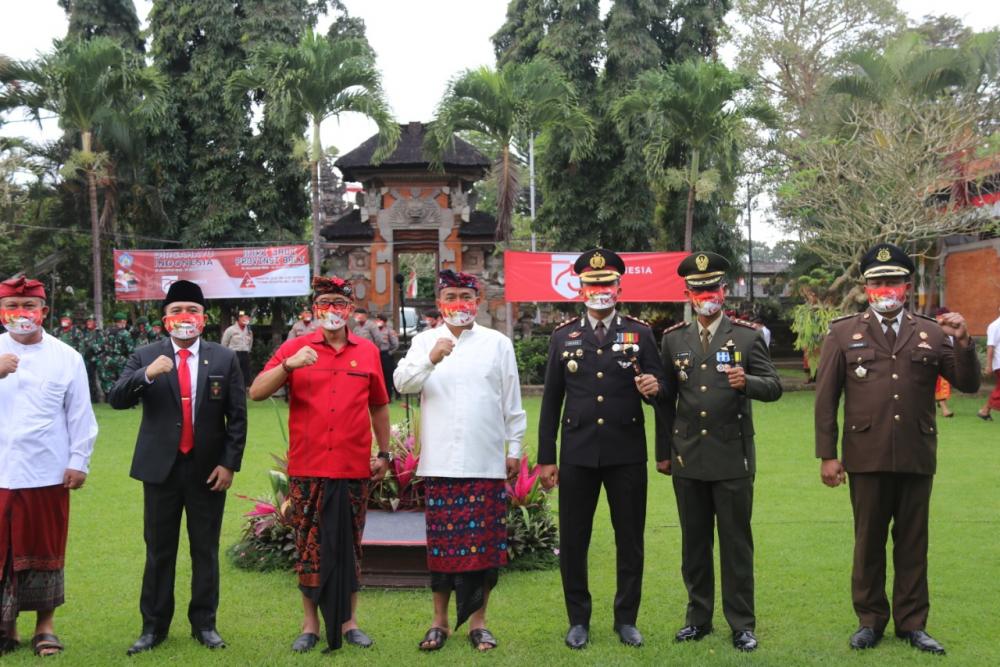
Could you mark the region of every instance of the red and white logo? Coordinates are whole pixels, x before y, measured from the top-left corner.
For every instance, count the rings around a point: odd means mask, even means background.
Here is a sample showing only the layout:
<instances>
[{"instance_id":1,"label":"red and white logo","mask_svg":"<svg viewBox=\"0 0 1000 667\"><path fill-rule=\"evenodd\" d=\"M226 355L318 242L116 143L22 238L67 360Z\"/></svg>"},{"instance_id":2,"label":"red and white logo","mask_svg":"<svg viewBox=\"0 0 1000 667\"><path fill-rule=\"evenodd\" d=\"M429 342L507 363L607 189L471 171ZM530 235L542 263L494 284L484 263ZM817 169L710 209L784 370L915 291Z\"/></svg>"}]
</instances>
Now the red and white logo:
<instances>
[{"instance_id":1,"label":"red and white logo","mask_svg":"<svg viewBox=\"0 0 1000 667\"><path fill-rule=\"evenodd\" d=\"M573 272L573 266L580 254L552 253L551 258L551 285L556 292L565 299L574 300L579 297L580 282L579 277Z\"/></svg>"}]
</instances>

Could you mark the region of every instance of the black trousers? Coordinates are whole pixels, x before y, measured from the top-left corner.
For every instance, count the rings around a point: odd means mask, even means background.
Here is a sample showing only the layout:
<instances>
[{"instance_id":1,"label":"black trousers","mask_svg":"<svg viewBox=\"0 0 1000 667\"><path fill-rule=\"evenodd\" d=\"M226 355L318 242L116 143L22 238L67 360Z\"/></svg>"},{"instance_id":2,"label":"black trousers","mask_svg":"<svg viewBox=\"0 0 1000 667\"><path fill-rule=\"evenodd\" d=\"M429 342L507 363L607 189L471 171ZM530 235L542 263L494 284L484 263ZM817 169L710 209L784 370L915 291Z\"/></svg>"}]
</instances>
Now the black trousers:
<instances>
[{"instance_id":1,"label":"black trousers","mask_svg":"<svg viewBox=\"0 0 1000 667\"><path fill-rule=\"evenodd\" d=\"M192 566L191 593L188 615L192 630L214 629L219 598L219 542L226 496L225 492L213 492L200 475L196 475L193 456L179 456L166 480L160 484L144 483L144 536L146 547L146 558L140 602L140 609L143 621L143 632L166 633L171 623L174 611L174 582L182 511L186 516Z\"/></svg>"},{"instance_id":2,"label":"black trousers","mask_svg":"<svg viewBox=\"0 0 1000 667\"><path fill-rule=\"evenodd\" d=\"M686 624L700 626L711 625L714 611L714 539L716 522L718 527L723 609L725 617L733 631L755 629L753 557L753 541L751 527L753 492L753 477L716 481L706 481L672 476L682 535L682 576L688 592Z\"/></svg>"},{"instance_id":3,"label":"black trousers","mask_svg":"<svg viewBox=\"0 0 1000 667\"><path fill-rule=\"evenodd\" d=\"M929 608L927 565L929 506L933 479L932 475L885 473L851 473L849 477L850 493L854 518L855 544L852 577L852 600L860 624L883 631L891 614L886 592L886 545L890 523L892 527L894 576L892 614L897 633L925 629Z\"/></svg>"},{"instance_id":4,"label":"black trousers","mask_svg":"<svg viewBox=\"0 0 1000 667\"><path fill-rule=\"evenodd\" d=\"M392 356L388 351L380 351L380 358L384 381L386 386L387 394L391 399L394 395L398 398L399 394L395 389L393 381L393 374L396 366L395 361Z\"/></svg>"},{"instance_id":5,"label":"black trousers","mask_svg":"<svg viewBox=\"0 0 1000 667\"><path fill-rule=\"evenodd\" d=\"M250 352L246 351L236 351L236 356L241 370L244 387L248 387L253 382L250 374Z\"/></svg>"},{"instance_id":6,"label":"black trousers","mask_svg":"<svg viewBox=\"0 0 1000 667\"><path fill-rule=\"evenodd\" d=\"M593 468L564 464L560 465L559 484L560 567L569 624L589 626L592 608L592 602L588 584L588 556L593 520L602 484L606 492L615 535L617 562L617 590L614 602L614 624L619 625L636 623L641 596L644 554L644 535L647 487L647 472L645 463Z\"/></svg>"}]
</instances>

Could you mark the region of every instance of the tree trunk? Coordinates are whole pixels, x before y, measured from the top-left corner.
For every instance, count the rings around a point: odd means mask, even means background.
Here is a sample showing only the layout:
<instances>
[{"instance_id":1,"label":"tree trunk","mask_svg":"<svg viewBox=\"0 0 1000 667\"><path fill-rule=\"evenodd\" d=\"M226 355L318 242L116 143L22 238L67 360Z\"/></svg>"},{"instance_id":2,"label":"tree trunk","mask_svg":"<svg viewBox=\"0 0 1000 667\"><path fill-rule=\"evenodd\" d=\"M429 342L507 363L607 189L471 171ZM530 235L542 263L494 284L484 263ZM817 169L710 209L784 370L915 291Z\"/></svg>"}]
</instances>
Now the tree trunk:
<instances>
[{"instance_id":1,"label":"tree trunk","mask_svg":"<svg viewBox=\"0 0 1000 667\"><path fill-rule=\"evenodd\" d=\"M691 161L689 175L689 188L687 202L685 221L684 242L684 251L690 254L693 250L693 217L696 198L697 182L697 176L699 172L699 161L700 155L698 149L693 149L691 155Z\"/></svg>"},{"instance_id":2,"label":"tree trunk","mask_svg":"<svg viewBox=\"0 0 1000 667\"><path fill-rule=\"evenodd\" d=\"M94 308L94 314L98 327L104 326L102 282L100 224L98 212L98 204L96 178L93 172L92 165L88 165L86 173L87 177L92 237L93 292ZM91 153L91 142L92 136L90 131L83 131L82 136L82 144L83 152L87 154Z\"/></svg>"},{"instance_id":3,"label":"tree trunk","mask_svg":"<svg viewBox=\"0 0 1000 667\"><path fill-rule=\"evenodd\" d=\"M312 261L312 272L313 276L321 275L320 211L319 180L319 162L321 158L322 150L320 135L320 126L318 121L314 119L313 128L312 151L310 168L311 174L311 192L312 220L313 224L312 233L313 256Z\"/></svg>"}]
</instances>

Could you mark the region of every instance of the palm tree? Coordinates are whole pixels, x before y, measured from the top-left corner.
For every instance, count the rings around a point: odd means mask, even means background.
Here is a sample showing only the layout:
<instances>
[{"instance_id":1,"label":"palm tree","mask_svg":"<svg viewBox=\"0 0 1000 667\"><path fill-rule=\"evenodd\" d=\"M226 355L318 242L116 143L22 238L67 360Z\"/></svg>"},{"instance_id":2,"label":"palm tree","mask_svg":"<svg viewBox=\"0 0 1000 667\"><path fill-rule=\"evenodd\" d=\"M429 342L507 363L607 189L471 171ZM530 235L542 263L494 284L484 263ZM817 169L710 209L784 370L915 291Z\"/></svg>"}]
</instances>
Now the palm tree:
<instances>
[{"instance_id":1,"label":"palm tree","mask_svg":"<svg viewBox=\"0 0 1000 667\"><path fill-rule=\"evenodd\" d=\"M314 275L320 274L320 233L319 164L323 154L320 131L323 120L346 113L358 113L372 119L379 128L379 143L373 159L376 164L390 155L398 143L401 129L393 118L381 86L381 77L376 65L373 52L366 41L358 39L334 39L315 34L311 29L306 31L296 45L268 44L255 50L248 69L234 73L228 83L230 93L243 95L249 90L262 90L265 110L297 133L306 122L311 126L312 136L309 152L311 182L313 259L312 268Z\"/></svg>"},{"instance_id":2,"label":"palm tree","mask_svg":"<svg viewBox=\"0 0 1000 667\"><path fill-rule=\"evenodd\" d=\"M671 65L663 70L648 70L639 76L633 89L613 105L612 113L621 133L641 141L647 175L654 189L687 189L684 241L684 252L691 252L695 202L707 199L718 186L720 177L718 168L702 169L702 164L731 158L749 118L770 122L771 116L768 108L755 104L737 102L738 95L749 87L749 81L741 75L730 71L720 63L694 59ZM686 155L683 169L671 168L669 160L679 148Z\"/></svg>"},{"instance_id":3,"label":"palm tree","mask_svg":"<svg viewBox=\"0 0 1000 667\"><path fill-rule=\"evenodd\" d=\"M109 167L109 156L95 146L95 133L117 134L124 125L152 120L163 114L166 106L167 79L157 70L144 64L140 56L107 37L95 37L88 40L69 40L58 45L55 51L34 62L20 63L4 60L0 77L7 84L0 107L13 103L30 108L37 116L41 108L56 113L62 129L80 133L80 148L72 155L70 163L83 171L87 182L92 234L93 289L95 317L103 323L103 295L101 275L101 230L98 209L97 175Z\"/></svg>"},{"instance_id":4,"label":"palm tree","mask_svg":"<svg viewBox=\"0 0 1000 667\"><path fill-rule=\"evenodd\" d=\"M573 160L583 157L593 143L593 121L577 102L574 86L553 62L544 58L536 58L526 63L509 63L497 70L487 67L464 71L451 81L436 111L436 117L428 132L425 147L433 165L440 167L445 153L453 144L456 132L473 132L486 142L497 147L491 177L495 180L498 195L497 238L506 241L511 233L514 208L519 192L518 162L534 136L557 130L567 138Z\"/></svg>"}]
</instances>

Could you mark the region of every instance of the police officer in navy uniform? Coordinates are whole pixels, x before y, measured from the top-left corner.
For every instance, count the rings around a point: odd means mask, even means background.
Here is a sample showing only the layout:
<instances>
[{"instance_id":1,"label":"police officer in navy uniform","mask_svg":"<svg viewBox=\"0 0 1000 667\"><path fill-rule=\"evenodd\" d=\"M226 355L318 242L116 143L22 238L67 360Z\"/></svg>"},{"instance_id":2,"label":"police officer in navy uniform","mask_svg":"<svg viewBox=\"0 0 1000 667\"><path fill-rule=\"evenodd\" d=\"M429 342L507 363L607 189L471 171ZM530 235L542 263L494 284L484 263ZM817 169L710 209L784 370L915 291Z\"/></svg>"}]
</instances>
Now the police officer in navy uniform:
<instances>
[{"instance_id":1,"label":"police officer in navy uniform","mask_svg":"<svg viewBox=\"0 0 1000 667\"><path fill-rule=\"evenodd\" d=\"M699 640L712 631L714 592L713 542L718 526L723 612L732 632L733 646L742 651L754 651L758 643L755 633L753 550L751 523L755 461L751 400L776 401L783 391L761 332L751 323L724 315L725 275L730 263L722 256L709 252L696 252L685 258L677 269L686 282L685 293L697 315L696 322L682 322L663 333L662 354L666 375L657 422L656 458L658 472L672 476L682 535L682 575L689 595L685 626L674 636L677 641Z\"/></svg>"},{"instance_id":2,"label":"police officer in navy uniform","mask_svg":"<svg viewBox=\"0 0 1000 667\"><path fill-rule=\"evenodd\" d=\"M588 643L592 604L588 587L587 558L593 519L602 485L607 495L617 548L617 591L614 603L614 628L623 644L641 646L643 638L636 626L642 583L647 480L643 401L656 397L661 389L662 369L651 329L645 323L616 311L616 303L621 294L620 277L625 271L624 261L616 254L603 248L584 252L573 266L580 279L586 313L561 325L551 336L539 425L538 461L543 485L548 489L559 483L560 568L570 627L565 639L569 648L580 649ZM558 467L556 440L561 427L562 434Z\"/></svg>"},{"instance_id":3,"label":"police officer in navy uniform","mask_svg":"<svg viewBox=\"0 0 1000 667\"><path fill-rule=\"evenodd\" d=\"M980 364L963 316L954 312L943 315L940 321L904 310L914 264L901 248L884 242L870 249L859 263L870 308L834 321L823 343L816 384L815 419L816 456L821 459L821 480L832 488L848 479L854 519L855 546L851 585L853 604L860 625L849 641L852 648L861 650L876 647L891 616L886 592L886 543L890 528L893 539L894 584L891 610L896 634L921 651L944 654L944 647L926 632L929 604L927 566L929 503L936 464L937 429L934 389L939 374L964 393L977 391L980 384ZM838 420L841 395L844 403L843 440L838 460Z\"/></svg>"}]
</instances>

